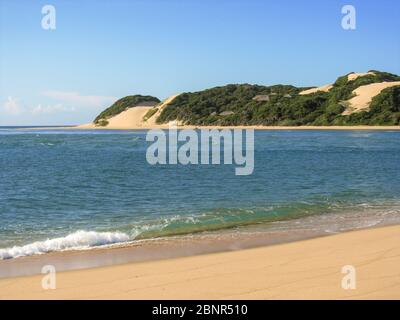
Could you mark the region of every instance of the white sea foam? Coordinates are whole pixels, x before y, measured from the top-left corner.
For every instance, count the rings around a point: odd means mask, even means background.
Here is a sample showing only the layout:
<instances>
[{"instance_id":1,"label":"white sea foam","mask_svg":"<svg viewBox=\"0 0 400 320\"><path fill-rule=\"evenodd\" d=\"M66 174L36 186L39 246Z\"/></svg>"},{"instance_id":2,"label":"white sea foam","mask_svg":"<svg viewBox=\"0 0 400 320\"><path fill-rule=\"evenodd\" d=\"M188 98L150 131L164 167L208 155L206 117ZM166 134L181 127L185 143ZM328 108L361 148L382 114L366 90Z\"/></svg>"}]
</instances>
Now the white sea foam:
<instances>
[{"instance_id":1,"label":"white sea foam","mask_svg":"<svg viewBox=\"0 0 400 320\"><path fill-rule=\"evenodd\" d=\"M105 232L83 231L78 231L64 237L49 239L42 241L33 242L33 243L22 246L15 246L11 248L0 249L0 260L45 253L57 251L80 249L112 244L129 241L130 237L124 233L114 232Z\"/></svg>"}]
</instances>

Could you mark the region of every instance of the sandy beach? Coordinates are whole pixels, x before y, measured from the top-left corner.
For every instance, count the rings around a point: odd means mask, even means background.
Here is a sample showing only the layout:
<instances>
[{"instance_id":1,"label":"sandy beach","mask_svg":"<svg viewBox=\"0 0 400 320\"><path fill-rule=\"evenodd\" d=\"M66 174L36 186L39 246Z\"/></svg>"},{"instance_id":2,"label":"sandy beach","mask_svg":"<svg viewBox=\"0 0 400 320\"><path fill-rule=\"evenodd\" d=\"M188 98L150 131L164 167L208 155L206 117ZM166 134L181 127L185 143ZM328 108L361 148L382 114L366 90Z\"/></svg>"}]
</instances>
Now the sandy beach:
<instances>
[{"instance_id":1,"label":"sandy beach","mask_svg":"<svg viewBox=\"0 0 400 320\"><path fill-rule=\"evenodd\" d=\"M221 315L252 316L251 300L308 300L400 300L400 59L398 37L400 26L400 1L298 1L190 1L104 1L78 4L74 1L1 1L0 65L0 303L15 300L125 300L140 307L132 309L135 318L140 310L153 316Z\"/></svg>"},{"instance_id":2,"label":"sandy beach","mask_svg":"<svg viewBox=\"0 0 400 320\"><path fill-rule=\"evenodd\" d=\"M43 290L41 284L43 275L14 278L0 279L0 299L7 299L314 299L400 299L400 226L389 226L380 228L362 230L307 240L258 248L139 263L134 263L91 269L63 272L57 273L57 290ZM342 273L342 268L347 265L354 266L356 289L342 289L342 278L347 275Z\"/></svg>"}]
</instances>

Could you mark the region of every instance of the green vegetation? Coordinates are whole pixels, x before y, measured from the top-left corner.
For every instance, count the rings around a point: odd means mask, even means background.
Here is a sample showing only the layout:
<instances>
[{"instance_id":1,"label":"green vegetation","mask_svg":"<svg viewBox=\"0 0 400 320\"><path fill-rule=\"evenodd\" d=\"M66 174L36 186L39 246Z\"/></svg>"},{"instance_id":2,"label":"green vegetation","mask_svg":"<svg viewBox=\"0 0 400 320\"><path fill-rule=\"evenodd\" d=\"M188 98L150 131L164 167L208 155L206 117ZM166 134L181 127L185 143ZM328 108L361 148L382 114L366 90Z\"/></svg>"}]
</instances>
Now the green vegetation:
<instances>
[{"instance_id":1,"label":"green vegetation","mask_svg":"<svg viewBox=\"0 0 400 320\"><path fill-rule=\"evenodd\" d=\"M145 116L143 118L144 121L146 121L152 117L158 110L158 109L159 108L155 107L151 109L145 114Z\"/></svg>"},{"instance_id":2,"label":"green vegetation","mask_svg":"<svg viewBox=\"0 0 400 320\"><path fill-rule=\"evenodd\" d=\"M387 81L400 81L400 76L395 75L390 73L382 72L374 70L370 70L369 72L373 72L375 75L368 75L356 78L355 80L349 81L347 79L347 75L338 78L334 84L332 89L330 91L332 101L349 100L352 96L352 91L356 89L361 86L370 84L375 83Z\"/></svg>"},{"instance_id":3,"label":"green vegetation","mask_svg":"<svg viewBox=\"0 0 400 320\"><path fill-rule=\"evenodd\" d=\"M400 87L393 87L385 89L372 100L369 110L349 115L341 115L345 108L344 102L352 97L352 91L363 85L386 81L400 81L400 77L393 74L371 70L376 74L359 77L352 81L348 81L347 75L338 78L329 92L318 92L306 95L299 95L298 93L309 88L298 88L287 85L264 86L245 84L233 84L213 88L198 92L181 94L164 108L157 120L158 123L165 123L170 121L177 120L189 125L286 125L290 126L309 125L390 125L399 124L400 104Z\"/></svg>"},{"instance_id":4,"label":"green vegetation","mask_svg":"<svg viewBox=\"0 0 400 320\"><path fill-rule=\"evenodd\" d=\"M291 86L279 85L267 87L258 85L242 84L239 85L231 84L226 86L209 89L199 92L182 94L177 97L168 105L163 110L160 116L158 117L157 122L162 123L178 119L188 124L199 125L211 125L215 124L224 125L236 125L248 123L254 123L259 119L260 121L265 118L265 109L270 105L281 100L288 100L302 90ZM258 96L267 97L269 101L259 101L252 99Z\"/></svg>"},{"instance_id":5,"label":"green vegetation","mask_svg":"<svg viewBox=\"0 0 400 320\"><path fill-rule=\"evenodd\" d=\"M158 98L151 96L134 95L132 96L128 96L121 99L117 101L111 106L98 115L94 121L95 124L99 126L106 126L108 123L107 119L117 115L126 110L130 108L134 107L138 105L154 105L160 102Z\"/></svg>"},{"instance_id":6,"label":"green vegetation","mask_svg":"<svg viewBox=\"0 0 400 320\"><path fill-rule=\"evenodd\" d=\"M105 119L101 119L96 123L98 126L102 126L104 127L108 125L109 123L109 121Z\"/></svg>"},{"instance_id":7,"label":"green vegetation","mask_svg":"<svg viewBox=\"0 0 400 320\"><path fill-rule=\"evenodd\" d=\"M368 111L354 113L350 115L343 118L340 124L347 125L351 124L356 125L360 124L365 125L400 125L400 86L395 86L384 89L379 95L375 96L372 100Z\"/></svg>"}]
</instances>

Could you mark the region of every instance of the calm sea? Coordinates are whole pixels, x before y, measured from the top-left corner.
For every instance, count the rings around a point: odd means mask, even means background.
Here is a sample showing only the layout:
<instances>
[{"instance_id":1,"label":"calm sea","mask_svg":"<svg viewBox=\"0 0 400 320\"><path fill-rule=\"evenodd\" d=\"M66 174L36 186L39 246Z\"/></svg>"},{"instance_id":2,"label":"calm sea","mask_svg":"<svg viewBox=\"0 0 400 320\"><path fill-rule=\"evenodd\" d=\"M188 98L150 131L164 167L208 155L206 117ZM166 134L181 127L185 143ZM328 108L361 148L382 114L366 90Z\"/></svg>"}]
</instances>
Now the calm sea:
<instances>
[{"instance_id":1,"label":"calm sea","mask_svg":"<svg viewBox=\"0 0 400 320\"><path fill-rule=\"evenodd\" d=\"M256 131L255 136L255 172L248 176L235 176L234 171L235 165L149 165L146 160L146 150L150 143L145 140L146 131L93 131L38 128L34 129L3 127L0 131L0 259L10 258L73 248L86 248L151 238L232 229L238 231L252 225L270 228L282 222L306 218L312 228L325 218L333 216L331 232L340 232L351 221L351 228L370 226L389 220L393 222L400 221L400 132L362 131Z\"/></svg>"}]
</instances>

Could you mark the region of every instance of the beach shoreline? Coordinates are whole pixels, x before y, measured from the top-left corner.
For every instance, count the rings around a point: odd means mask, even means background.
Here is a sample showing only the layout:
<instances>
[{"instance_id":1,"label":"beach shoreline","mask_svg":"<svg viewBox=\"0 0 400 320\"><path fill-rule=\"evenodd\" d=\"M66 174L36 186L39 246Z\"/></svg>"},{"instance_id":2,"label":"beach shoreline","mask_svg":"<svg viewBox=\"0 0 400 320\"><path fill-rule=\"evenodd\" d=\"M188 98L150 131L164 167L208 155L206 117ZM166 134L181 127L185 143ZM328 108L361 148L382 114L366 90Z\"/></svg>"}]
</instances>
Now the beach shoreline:
<instances>
[{"instance_id":1,"label":"beach shoreline","mask_svg":"<svg viewBox=\"0 0 400 320\"><path fill-rule=\"evenodd\" d=\"M42 290L41 285L42 275L0 279L0 299L188 299L342 299L400 299L400 225L394 225L347 232L339 234L255 248L166 259L116 265L96 268L61 272L57 273L57 290ZM342 268L348 265L354 266L357 273L357 288L353 290L345 290L340 286L343 277Z\"/></svg>"},{"instance_id":2,"label":"beach shoreline","mask_svg":"<svg viewBox=\"0 0 400 320\"><path fill-rule=\"evenodd\" d=\"M265 130L265 131L274 130L282 131L287 130L316 130L316 131L320 130L327 131L331 130L336 131L347 130L351 131L355 130L366 131L370 130L375 131L400 131L400 126L367 126L363 125L359 126L199 126L185 125L171 126L167 124L161 125L140 126L124 127L103 127L91 125L82 125L63 127L58 126L53 128L53 126L37 128L34 127L30 128L24 128L20 130L30 130L34 129L41 130L45 129L54 130L119 130L123 131L130 130L140 130L163 129L176 129L180 130L187 129L220 129L218 130L227 129L231 130L234 129L242 129Z\"/></svg>"},{"instance_id":3,"label":"beach shoreline","mask_svg":"<svg viewBox=\"0 0 400 320\"><path fill-rule=\"evenodd\" d=\"M227 228L197 232L192 232L173 235L131 239L127 241L92 246L44 251L33 252L34 246L41 247L47 245L43 242L31 243L25 254L23 247L17 247L9 248L10 258L0 259L0 279L21 276L40 274L43 265L53 265L59 271L64 271L95 268L128 263L135 263L200 255L240 250L273 245L293 242L359 230L400 224L399 210L396 206L386 208L380 207L375 209L332 212L325 214L311 214L296 218L278 220L267 223L257 223ZM55 241L61 242L62 237ZM14 254L20 252L18 256Z\"/></svg>"},{"instance_id":4,"label":"beach shoreline","mask_svg":"<svg viewBox=\"0 0 400 320\"><path fill-rule=\"evenodd\" d=\"M0 278L1 298L122 298L252 298L246 293L258 291L254 298L325 298L324 291L334 292L326 298L345 298L332 287L322 287L317 282L303 284L305 280L325 275L326 270L339 276L337 257L346 252L347 265L368 266L370 261L386 262L385 253L398 250L398 233L382 236L367 231L361 243L356 229L375 228L399 223L396 165L398 161L397 131L373 133L348 132L338 134L339 138L330 137L330 144L335 148L326 147L325 135L336 136L333 132L320 133L292 132L288 129L270 145L270 136L280 136L276 133L259 134L260 139L272 148L258 149L264 156L253 184L249 183L251 192L242 195L242 202L232 204L229 200L244 184L234 183L219 194L220 188L209 189L214 181L222 181L228 172L219 170L203 177L204 171L196 172L206 188L192 193L198 195L193 204L201 203L205 198L214 203L213 207L193 211L179 207L186 199L177 197L180 193L167 194L150 212L161 212L167 202L170 211L162 212L158 218L139 223L131 211L132 204L143 204L137 207L138 213L154 202L154 194L159 194L160 186L147 185L149 192L140 198L136 196L150 176L157 179L161 175L156 171L146 170L145 181L137 175L144 159L140 158L145 146L143 131L137 132L74 132L57 127L55 132L41 128L41 135L33 131L19 132L3 140L14 149L23 146L28 150L38 150L32 156L39 157L43 172L57 172L67 164L85 175L66 180L62 190L72 190L71 198L76 206L77 217L85 210L100 213L98 224L74 225L69 200L64 202L64 194L53 193L68 210L64 212L70 227L57 223L54 227L64 226L64 232L23 234L26 240L9 237L0 254ZM132 196L132 202L127 204L128 214L126 222L104 228L101 222L114 218L108 212L119 212L105 202L88 202L82 207L79 190L75 189L82 181L85 192L92 187L90 195L106 195L95 200L108 199L112 194ZM373 270L380 275L371 286L356 293L357 297L379 293L386 298L398 297L398 291L386 290L397 286L397 274L390 268L385 288L380 288L380 278L386 279L386 265ZM43 293L37 281L44 265L54 266L57 273L59 291ZM218 223L212 228L204 228L202 224L222 217L227 221L233 217L237 223L224 224ZM190 281L200 288L188 293L184 287L174 288L176 284ZM82 155L91 160L104 159L104 149L110 159L121 160L116 162L82 162ZM318 262L309 273L303 273L311 267L307 261L314 261L313 252L319 254ZM173 215L177 207L189 218L177 220ZM170 270L180 270L169 283L166 264ZM351 248L331 240L344 236ZM195 271L198 264L207 269L199 279ZM58 191L59 181L49 175L50 185ZM273 194L277 189L282 191L281 197L268 199L264 195ZM303 293L313 286L322 291L316 295ZM188 190L197 190L198 178L187 186ZM290 284L296 282L301 284L294 296ZM99 168L105 169L105 179L98 181ZM278 280L286 286L286 291L273 291L279 286ZM286 275L300 275L287 284ZM43 183L39 198L48 188L48 184ZM111 186L116 186L116 192L103 193ZM189 171L181 171L179 176L184 179ZM27 154L21 153L20 162L24 163ZM79 283L81 278L90 279L90 283ZM281 152L279 157L274 156L269 150ZM79 295L69 290L73 287L83 294ZM11 187L9 194L11 199L16 189ZM375 241L380 242L380 247L370 246ZM277 270L288 263L290 269ZM258 274L252 279L245 278L252 273ZM141 269L140 273L130 273L135 268ZM145 234L148 226L156 228ZM219 266L225 264L227 275ZM174 190L181 190L181 185L177 183ZM20 179L21 186L25 186L27 181ZM359 246L356 252L350 252L354 246ZM236 283L239 287L231 288L230 283ZM118 171L108 171L116 165ZM320 283L333 281L330 277ZM309 240L316 244L309 248ZM336 255L325 257L333 251ZM247 256L249 251L258 253ZM256 191L261 197L253 197ZM319 265L325 259L327 265ZM275 172L271 168L283 169ZM363 280L369 281L368 274ZM231 264L236 266L232 272ZM215 287L215 292L208 289Z\"/></svg>"}]
</instances>

